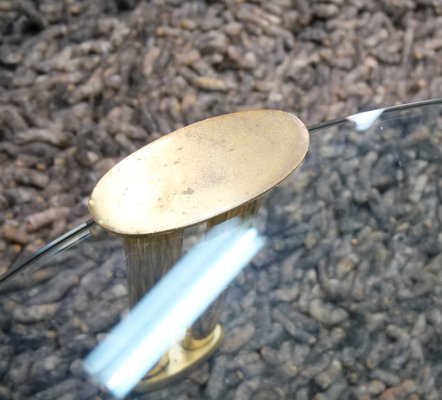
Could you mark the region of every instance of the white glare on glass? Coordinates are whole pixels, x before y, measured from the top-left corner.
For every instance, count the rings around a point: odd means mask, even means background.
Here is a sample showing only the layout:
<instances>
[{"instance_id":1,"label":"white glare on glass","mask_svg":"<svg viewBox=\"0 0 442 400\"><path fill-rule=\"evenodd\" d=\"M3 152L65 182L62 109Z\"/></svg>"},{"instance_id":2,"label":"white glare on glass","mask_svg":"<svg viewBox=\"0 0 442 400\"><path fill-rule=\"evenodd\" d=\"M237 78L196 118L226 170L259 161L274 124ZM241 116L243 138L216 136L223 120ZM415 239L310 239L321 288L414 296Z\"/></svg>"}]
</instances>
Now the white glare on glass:
<instances>
[{"instance_id":1,"label":"white glare on glass","mask_svg":"<svg viewBox=\"0 0 442 400\"><path fill-rule=\"evenodd\" d=\"M376 109L378 110L374 110L360 113L347 117L347 119L355 123L357 131L362 131L367 129L372 126L374 122L378 119L381 114L383 113L384 109Z\"/></svg>"},{"instance_id":2,"label":"white glare on glass","mask_svg":"<svg viewBox=\"0 0 442 400\"><path fill-rule=\"evenodd\" d=\"M237 221L228 221L211 230L204 241L198 244L170 270L153 289L149 291L133 309L87 357L84 361L85 370L100 384L106 387L116 397L123 398L158 361L165 352L170 348L217 297L259 250L264 245L264 239L259 236L255 228L249 228L239 225Z\"/></svg>"}]
</instances>

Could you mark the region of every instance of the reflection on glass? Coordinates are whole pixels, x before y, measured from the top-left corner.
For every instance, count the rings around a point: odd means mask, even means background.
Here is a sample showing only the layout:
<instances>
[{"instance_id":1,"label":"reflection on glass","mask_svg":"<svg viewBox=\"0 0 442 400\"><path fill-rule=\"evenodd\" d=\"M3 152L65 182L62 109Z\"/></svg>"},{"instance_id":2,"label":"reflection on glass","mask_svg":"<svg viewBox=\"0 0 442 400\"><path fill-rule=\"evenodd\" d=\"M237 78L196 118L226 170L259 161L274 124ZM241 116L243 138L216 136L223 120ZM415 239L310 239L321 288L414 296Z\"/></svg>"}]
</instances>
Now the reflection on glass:
<instances>
[{"instance_id":1,"label":"reflection on glass","mask_svg":"<svg viewBox=\"0 0 442 400\"><path fill-rule=\"evenodd\" d=\"M88 357L85 361L86 370L101 384L105 386L116 396L120 398L124 397L169 348L204 311L216 298L262 246L264 240L258 236L256 229L243 227L236 221L228 221L211 230L205 240L196 246L173 267L163 278L133 309L130 313Z\"/></svg>"}]
</instances>

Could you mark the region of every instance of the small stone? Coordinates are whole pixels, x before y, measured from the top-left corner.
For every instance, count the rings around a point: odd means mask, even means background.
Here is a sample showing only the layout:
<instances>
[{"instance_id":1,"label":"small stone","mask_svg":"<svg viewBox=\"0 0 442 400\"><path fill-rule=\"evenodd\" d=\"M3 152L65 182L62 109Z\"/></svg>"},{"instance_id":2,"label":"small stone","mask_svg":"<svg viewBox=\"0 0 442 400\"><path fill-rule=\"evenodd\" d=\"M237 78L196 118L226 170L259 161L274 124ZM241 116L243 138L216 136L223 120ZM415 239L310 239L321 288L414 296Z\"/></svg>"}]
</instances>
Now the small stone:
<instances>
[{"instance_id":1,"label":"small stone","mask_svg":"<svg viewBox=\"0 0 442 400\"><path fill-rule=\"evenodd\" d=\"M271 293L271 297L276 300L285 302L290 303L297 299L299 295L299 288L295 286L292 287L280 288L275 290Z\"/></svg>"},{"instance_id":2,"label":"small stone","mask_svg":"<svg viewBox=\"0 0 442 400\"><path fill-rule=\"evenodd\" d=\"M73 271L65 270L67 271L62 271L49 281L45 285L46 290L39 290L39 293L30 299L29 303L34 305L39 304L45 304L57 302L61 300L71 288L75 286L79 283L79 279L76 273Z\"/></svg>"},{"instance_id":3,"label":"small stone","mask_svg":"<svg viewBox=\"0 0 442 400\"><path fill-rule=\"evenodd\" d=\"M49 176L42 172L35 170L27 168L17 168L15 171L15 177L16 181L25 185L33 186L41 189L45 188L49 182Z\"/></svg>"},{"instance_id":4,"label":"small stone","mask_svg":"<svg viewBox=\"0 0 442 400\"><path fill-rule=\"evenodd\" d=\"M286 378L291 379L298 375L299 371L299 368L291 362L286 362L280 366L280 373Z\"/></svg>"},{"instance_id":5,"label":"small stone","mask_svg":"<svg viewBox=\"0 0 442 400\"><path fill-rule=\"evenodd\" d=\"M227 358L224 356L218 356L214 361L214 365L212 369L210 377L206 387L206 392L210 399L218 399L220 395L223 391L225 387L224 383L224 379L226 371L226 362Z\"/></svg>"},{"instance_id":6,"label":"small stone","mask_svg":"<svg viewBox=\"0 0 442 400\"><path fill-rule=\"evenodd\" d=\"M379 380L372 380L374 381L370 381L366 386L367 390L370 395L372 395L376 396L382 393L385 389L385 384Z\"/></svg>"},{"instance_id":7,"label":"small stone","mask_svg":"<svg viewBox=\"0 0 442 400\"><path fill-rule=\"evenodd\" d=\"M161 49L158 47L153 47L147 51L144 57L143 64L143 74L145 78L149 78L151 75L154 69L156 60L160 57L161 53Z\"/></svg>"},{"instance_id":8,"label":"small stone","mask_svg":"<svg viewBox=\"0 0 442 400\"><path fill-rule=\"evenodd\" d=\"M116 160L111 158L101 158L94 166L94 170L98 172L99 178L103 175L109 170L116 164Z\"/></svg>"},{"instance_id":9,"label":"small stone","mask_svg":"<svg viewBox=\"0 0 442 400\"><path fill-rule=\"evenodd\" d=\"M2 232L5 239L12 242L17 243L24 245L28 243L29 239L28 235L23 231L19 229L8 223L6 223L3 227Z\"/></svg>"},{"instance_id":10,"label":"small stone","mask_svg":"<svg viewBox=\"0 0 442 400\"><path fill-rule=\"evenodd\" d=\"M266 346L264 346L263 348L262 346L260 353L265 362L273 366L277 365L280 363L278 351L270 347Z\"/></svg>"},{"instance_id":11,"label":"small stone","mask_svg":"<svg viewBox=\"0 0 442 400\"><path fill-rule=\"evenodd\" d=\"M224 341L223 346L224 351L228 353L233 353L237 351L247 344L252 337L254 336L255 332L255 327L251 322L245 325L238 328L227 334Z\"/></svg>"},{"instance_id":12,"label":"small stone","mask_svg":"<svg viewBox=\"0 0 442 400\"><path fill-rule=\"evenodd\" d=\"M31 366L32 352L23 352L18 355L14 356L11 362L10 368L6 376L7 380L17 385L23 384L27 379L29 370Z\"/></svg>"},{"instance_id":13,"label":"small stone","mask_svg":"<svg viewBox=\"0 0 442 400\"><path fill-rule=\"evenodd\" d=\"M54 304L46 304L30 306L23 306L25 305L16 306L13 312L13 316L17 321L25 323L33 323L49 319L53 317L60 305L56 303Z\"/></svg>"},{"instance_id":14,"label":"small stone","mask_svg":"<svg viewBox=\"0 0 442 400\"><path fill-rule=\"evenodd\" d=\"M81 359L76 359L70 364L69 369L73 377L82 378L85 376L85 372L83 367L83 363Z\"/></svg>"},{"instance_id":15,"label":"small stone","mask_svg":"<svg viewBox=\"0 0 442 400\"><path fill-rule=\"evenodd\" d=\"M227 84L223 81L222 80L207 76L196 77L195 84L196 86L201 89L215 91L227 91L229 88Z\"/></svg>"},{"instance_id":16,"label":"small stone","mask_svg":"<svg viewBox=\"0 0 442 400\"><path fill-rule=\"evenodd\" d=\"M176 54L175 56L177 63L180 65L188 66L196 62L201 59L201 55L198 50L194 49L191 50L187 52Z\"/></svg>"},{"instance_id":17,"label":"small stone","mask_svg":"<svg viewBox=\"0 0 442 400\"><path fill-rule=\"evenodd\" d=\"M26 217L26 228L27 232L31 233L36 231L52 223L60 218L64 218L70 213L70 209L66 207L60 207L58 208L50 208L40 212L32 214Z\"/></svg>"},{"instance_id":18,"label":"small stone","mask_svg":"<svg viewBox=\"0 0 442 400\"><path fill-rule=\"evenodd\" d=\"M348 318L348 313L344 310L331 304L326 304L320 299L315 299L311 301L309 308L309 313L313 318L327 326L332 326L342 322Z\"/></svg>"},{"instance_id":19,"label":"small stone","mask_svg":"<svg viewBox=\"0 0 442 400\"><path fill-rule=\"evenodd\" d=\"M185 18L180 21L180 26L185 29L192 30L196 29L197 28L197 24L194 20L187 18Z\"/></svg>"},{"instance_id":20,"label":"small stone","mask_svg":"<svg viewBox=\"0 0 442 400\"><path fill-rule=\"evenodd\" d=\"M229 35L234 37L239 35L243 29L242 25L239 23L235 22L231 22L223 27L223 30Z\"/></svg>"},{"instance_id":21,"label":"small stone","mask_svg":"<svg viewBox=\"0 0 442 400\"><path fill-rule=\"evenodd\" d=\"M249 380L241 383L236 390L233 399L236 400L247 400L251 399L251 396L257 391L260 386L260 379L256 378Z\"/></svg>"},{"instance_id":22,"label":"small stone","mask_svg":"<svg viewBox=\"0 0 442 400\"><path fill-rule=\"evenodd\" d=\"M389 388L382 393L379 398L381 400L397 400L406 398L409 395L413 393L416 389L416 383L412 380L404 380L400 385L390 388Z\"/></svg>"},{"instance_id":23,"label":"small stone","mask_svg":"<svg viewBox=\"0 0 442 400\"><path fill-rule=\"evenodd\" d=\"M333 360L329 367L324 371L315 377L315 383L324 390L326 389L333 383L337 380L342 371L342 367L341 363L337 360Z\"/></svg>"},{"instance_id":24,"label":"small stone","mask_svg":"<svg viewBox=\"0 0 442 400\"><path fill-rule=\"evenodd\" d=\"M208 381L210 377L209 365L206 363L201 366L201 367L194 371L194 372L190 373L189 378L190 379L194 381L200 385L205 385Z\"/></svg>"},{"instance_id":25,"label":"small stone","mask_svg":"<svg viewBox=\"0 0 442 400\"><path fill-rule=\"evenodd\" d=\"M294 339L302 343L308 344L312 344L316 342L316 338L315 337L298 326L299 325L298 321L293 320L279 309L275 308L272 312L272 315L275 320L281 324Z\"/></svg>"},{"instance_id":26,"label":"small stone","mask_svg":"<svg viewBox=\"0 0 442 400\"><path fill-rule=\"evenodd\" d=\"M68 138L67 134L58 130L54 129L35 129L29 129L25 131L19 132L16 137L18 143L23 144L33 142L46 142L58 147L64 147L68 142Z\"/></svg>"}]
</instances>

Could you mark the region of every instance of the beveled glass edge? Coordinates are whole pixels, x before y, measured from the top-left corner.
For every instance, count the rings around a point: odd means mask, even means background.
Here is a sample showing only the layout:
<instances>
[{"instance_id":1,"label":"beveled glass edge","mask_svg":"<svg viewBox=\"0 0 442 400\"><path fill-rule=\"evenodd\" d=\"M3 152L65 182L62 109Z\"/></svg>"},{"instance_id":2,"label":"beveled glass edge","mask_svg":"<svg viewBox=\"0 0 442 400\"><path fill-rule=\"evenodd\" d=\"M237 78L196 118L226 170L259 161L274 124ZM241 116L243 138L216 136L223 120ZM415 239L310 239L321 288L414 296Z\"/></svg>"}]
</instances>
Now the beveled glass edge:
<instances>
[{"instance_id":1,"label":"beveled glass edge","mask_svg":"<svg viewBox=\"0 0 442 400\"><path fill-rule=\"evenodd\" d=\"M352 116L360 114L369 111L383 110L383 114L391 112L401 111L403 110L415 108L435 105L440 104L442 105L442 98L438 98L436 99L426 100L398 105L385 107L380 107L376 109L369 109L361 111L352 115ZM310 126L308 126L308 131L311 132L345 123L345 122L349 122L348 116L344 117L341 117L334 119L317 123Z\"/></svg>"},{"instance_id":2,"label":"beveled glass edge","mask_svg":"<svg viewBox=\"0 0 442 400\"><path fill-rule=\"evenodd\" d=\"M41 261L50 259L61 251L72 246L80 241L85 239L90 236L92 229L98 225L92 220L88 220L43 246L23 262L17 265L13 266L0 277L0 287L21 271L32 265L34 265Z\"/></svg>"}]
</instances>

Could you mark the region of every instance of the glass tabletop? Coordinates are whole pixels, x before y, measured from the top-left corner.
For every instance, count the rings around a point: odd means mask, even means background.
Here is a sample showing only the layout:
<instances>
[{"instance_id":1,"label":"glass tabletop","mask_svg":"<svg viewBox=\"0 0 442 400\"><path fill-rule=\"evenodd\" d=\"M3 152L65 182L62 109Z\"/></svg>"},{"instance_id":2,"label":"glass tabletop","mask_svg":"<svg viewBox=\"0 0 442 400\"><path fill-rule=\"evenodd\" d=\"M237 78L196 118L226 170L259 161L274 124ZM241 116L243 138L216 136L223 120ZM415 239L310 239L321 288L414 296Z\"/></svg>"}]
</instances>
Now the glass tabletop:
<instances>
[{"instance_id":1,"label":"glass tabletop","mask_svg":"<svg viewBox=\"0 0 442 400\"><path fill-rule=\"evenodd\" d=\"M442 395L442 99L366 112L310 127L310 149L302 165L288 179L265 195L254 222L266 239L266 245L227 289L221 312L224 339L219 349L206 361L177 381L150 393L132 393L127 398L156 399L372 399L440 399ZM27 263L11 267L8 278L0 287L0 399L106 399L111 397L88 377L83 368L83 359L128 312L129 306L124 255L121 240L104 232L94 223L88 222L35 253Z\"/></svg>"}]
</instances>

